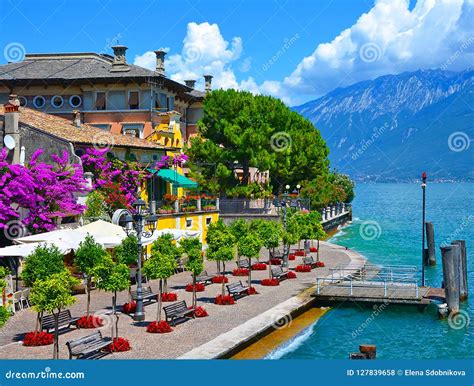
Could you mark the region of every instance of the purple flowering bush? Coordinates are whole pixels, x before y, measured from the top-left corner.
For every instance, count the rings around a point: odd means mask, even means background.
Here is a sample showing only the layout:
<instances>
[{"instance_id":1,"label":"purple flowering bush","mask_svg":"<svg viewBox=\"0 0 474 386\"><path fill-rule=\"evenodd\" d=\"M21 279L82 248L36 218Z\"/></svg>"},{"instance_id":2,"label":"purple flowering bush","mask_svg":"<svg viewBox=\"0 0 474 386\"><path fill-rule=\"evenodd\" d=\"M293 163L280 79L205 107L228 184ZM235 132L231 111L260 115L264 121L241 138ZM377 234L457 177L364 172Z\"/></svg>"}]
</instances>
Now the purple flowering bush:
<instances>
[{"instance_id":1,"label":"purple flowering bush","mask_svg":"<svg viewBox=\"0 0 474 386\"><path fill-rule=\"evenodd\" d=\"M30 161L24 166L17 164L12 165L7 161L8 150L5 148L0 151L0 229L6 228L12 220L20 220L20 210L25 209L27 213L26 217L21 220L22 225L32 233L38 233L52 230L56 228L55 219L80 214L86 209L83 205L78 204L74 194L88 192L87 182L84 178L81 166L76 164L69 165L68 153L65 151L62 156L52 155L52 163L38 162L38 158L44 151L39 148L33 155Z\"/></svg>"}]
</instances>

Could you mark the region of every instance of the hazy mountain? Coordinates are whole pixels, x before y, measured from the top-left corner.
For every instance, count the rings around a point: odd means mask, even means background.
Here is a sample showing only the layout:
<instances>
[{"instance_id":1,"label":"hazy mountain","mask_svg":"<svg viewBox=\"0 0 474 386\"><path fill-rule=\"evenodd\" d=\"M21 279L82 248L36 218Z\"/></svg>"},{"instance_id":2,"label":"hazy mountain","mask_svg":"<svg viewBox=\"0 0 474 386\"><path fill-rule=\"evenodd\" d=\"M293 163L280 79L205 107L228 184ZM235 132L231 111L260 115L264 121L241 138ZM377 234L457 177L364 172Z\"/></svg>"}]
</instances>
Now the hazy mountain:
<instances>
[{"instance_id":1,"label":"hazy mountain","mask_svg":"<svg viewBox=\"0 0 474 386\"><path fill-rule=\"evenodd\" d=\"M361 82L348 87L336 89L320 98L292 108L311 120L321 132L331 150L330 157L333 166L359 180L369 179L382 181L411 179L418 178L422 171L426 171L431 179L474 179L473 157L474 141L473 119L474 99L473 77L473 69L457 73L439 70L422 70L394 75L383 76L374 80Z\"/></svg>"}]
</instances>

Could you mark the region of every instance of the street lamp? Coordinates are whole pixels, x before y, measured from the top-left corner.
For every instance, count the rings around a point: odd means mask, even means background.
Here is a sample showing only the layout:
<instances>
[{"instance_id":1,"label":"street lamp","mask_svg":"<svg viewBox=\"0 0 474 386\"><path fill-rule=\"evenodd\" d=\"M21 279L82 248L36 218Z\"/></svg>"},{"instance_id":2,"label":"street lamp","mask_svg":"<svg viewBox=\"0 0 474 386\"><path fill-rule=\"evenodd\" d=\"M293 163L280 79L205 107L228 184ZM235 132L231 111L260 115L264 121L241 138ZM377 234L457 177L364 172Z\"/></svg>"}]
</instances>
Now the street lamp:
<instances>
[{"instance_id":1,"label":"street lamp","mask_svg":"<svg viewBox=\"0 0 474 386\"><path fill-rule=\"evenodd\" d=\"M426 184L427 176L426 172L422 172L422 181L421 185L422 191L422 286L426 285L425 284L425 272L424 268L426 260L425 243L425 206Z\"/></svg>"},{"instance_id":2,"label":"street lamp","mask_svg":"<svg viewBox=\"0 0 474 386\"><path fill-rule=\"evenodd\" d=\"M134 315L134 321L143 321L145 317L143 305L142 270L142 237L150 238L156 228L156 223L158 220L158 216L145 212L146 205L145 201L141 199L137 199L132 205L133 209L133 214L129 214L125 217L126 229L127 235L136 234L138 242L137 271L136 282L137 288L136 307L136 311Z\"/></svg>"}]
</instances>

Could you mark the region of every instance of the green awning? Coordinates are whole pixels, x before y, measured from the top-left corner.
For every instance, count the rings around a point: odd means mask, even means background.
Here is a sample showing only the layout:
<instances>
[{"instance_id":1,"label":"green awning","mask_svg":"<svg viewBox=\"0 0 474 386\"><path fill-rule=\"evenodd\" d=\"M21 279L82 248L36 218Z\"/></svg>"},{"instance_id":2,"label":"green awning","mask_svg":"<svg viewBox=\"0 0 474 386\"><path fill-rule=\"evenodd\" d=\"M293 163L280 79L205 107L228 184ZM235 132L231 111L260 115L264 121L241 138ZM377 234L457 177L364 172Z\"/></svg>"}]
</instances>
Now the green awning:
<instances>
[{"instance_id":1,"label":"green awning","mask_svg":"<svg viewBox=\"0 0 474 386\"><path fill-rule=\"evenodd\" d=\"M198 184L194 181L193 181L181 174L174 170L168 169L162 169L158 171L150 168L147 170L168 182L173 184L174 187L179 187L191 189L192 188L197 188Z\"/></svg>"}]
</instances>

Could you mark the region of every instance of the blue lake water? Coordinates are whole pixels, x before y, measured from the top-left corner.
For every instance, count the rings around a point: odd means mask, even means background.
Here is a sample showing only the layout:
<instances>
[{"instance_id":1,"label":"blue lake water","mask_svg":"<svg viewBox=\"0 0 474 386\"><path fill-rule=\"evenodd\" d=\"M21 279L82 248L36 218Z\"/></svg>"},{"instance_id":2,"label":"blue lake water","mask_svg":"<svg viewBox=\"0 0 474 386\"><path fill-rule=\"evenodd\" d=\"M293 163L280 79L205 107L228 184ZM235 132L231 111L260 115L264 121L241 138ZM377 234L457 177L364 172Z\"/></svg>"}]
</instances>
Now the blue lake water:
<instances>
[{"instance_id":1,"label":"blue lake water","mask_svg":"<svg viewBox=\"0 0 474 386\"><path fill-rule=\"evenodd\" d=\"M461 303L462 313L457 321L462 328L451 328L447 320L438 320L435 305L430 305L422 311L415 307L389 306L377 312L373 306L344 305L335 307L312 326L295 339L271 354L269 357L286 359L347 358L349 353L358 351L358 345L362 343L377 345L377 358L395 359L474 358L474 247L473 243L474 215L473 207L474 183L436 184L432 183L427 186L426 220L434 222L437 259L437 266L426 268L426 284L439 287L442 280L440 245L455 239L465 239L467 243L469 300ZM356 198L353 203L353 223L334 236L330 241L354 249L368 258L371 263L390 264L421 265L421 189L419 184L359 184L356 189ZM371 240L362 238L362 223L377 222L378 236Z\"/></svg>"}]
</instances>

